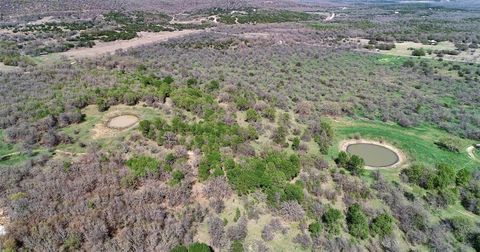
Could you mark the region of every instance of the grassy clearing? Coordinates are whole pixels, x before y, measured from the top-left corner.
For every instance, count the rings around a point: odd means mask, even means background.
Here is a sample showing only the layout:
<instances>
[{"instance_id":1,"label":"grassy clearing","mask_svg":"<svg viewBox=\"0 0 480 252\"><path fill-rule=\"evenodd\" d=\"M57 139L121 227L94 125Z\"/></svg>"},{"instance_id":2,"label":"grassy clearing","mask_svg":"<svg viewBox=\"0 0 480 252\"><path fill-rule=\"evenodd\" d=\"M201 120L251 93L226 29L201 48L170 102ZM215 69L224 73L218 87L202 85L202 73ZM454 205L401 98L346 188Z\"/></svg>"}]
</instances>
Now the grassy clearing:
<instances>
[{"instance_id":1,"label":"grassy clearing","mask_svg":"<svg viewBox=\"0 0 480 252\"><path fill-rule=\"evenodd\" d=\"M356 136L363 138L372 139L379 141L384 141L392 144L404 152L407 156L407 161L406 166L413 162L419 162L429 166L432 166L439 163L448 163L459 169L463 168L474 169L480 168L480 163L469 158L466 149L473 141L456 137L433 127L425 125L413 128L404 128L395 124L388 124L380 122L360 120L354 120L346 118L336 120L333 124L336 132L335 144L330 153L330 157L335 157L338 153L338 143L344 139ZM454 205L449 206L444 209L440 209L432 211L432 218L428 220L433 223L438 223L444 220L457 216L461 216L467 218L476 223L479 221L478 217L470 212L465 210L458 200ZM428 197L426 190L418 186L405 183L401 181L400 176L401 168L383 169L380 171L387 181L391 181L402 184L404 189L412 193L418 197ZM433 143L437 140L445 137L452 138L459 141L461 145L460 153L453 153L439 148ZM368 183L373 183L372 176L373 171L368 171L362 178ZM422 251L428 251L426 247L420 246L416 248ZM379 202L376 208L380 208L384 203Z\"/></svg>"},{"instance_id":2,"label":"grassy clearing","mask_svg":"<svg viewBox=\"0 0 480 252\"><path fill-rule=\"evenodd\" d=\"M4 137L3 132L4 131L0 130L0 157L11 153L15 152L13 145L9 144L4 142Z\"/></svg>"},{"instance_id":3,"label":"grassy clearing","mask_svg":"<svg viewBox=\"0 0 480 252\"><path fill-rule=\"evenodd\" d=\"M19 148L17 145L13 145L5 142L3 132L4 131L0 130L0 167L5 166L9 166L18 164L28 159L27 158L26 156L20 152Z\"/></svg>"},{"instance_id":4,"label":"grassy clearing","mask_svg":"<svg viewBox=\"0 0 480 252\"><path fill-rule=\"evenodd\" d=\"M109 129L104 126L108 121L111 118L118 115L129 114L135 115L139 117L139 120L152 119L159 116L167 118L160 110L156 110L152 108L144 107L140 105L132 106L121 105L113 106L106 112L99 112L96 106L91 105L86 107L82 112L85 116L85 120L79 124L72 125L66 128L62 129L62 132L74 138L76 144L60 145L56 148L63 151L75 153L81 153L86 152L86 145L93 143L98 143L103 147L109 149L115 147L119 140L125 137L132 132L133 128L122 130ZM81 142L83 145L79 146Z\"/></svg>"},{"instance_id":5,"label":"grassy clearing","mask_svg":"<svg viewBox=\"0 0 480 252\"><path fill-rule=\"evenodd\" d=\"M472 169L478 168L480 164L469 158L465 150L469 146L474 142L472 141L456 137L438 129L428 126L423 126L411 128L404 128L397 125L361 120L341 119L336 121L333 125L336 131L336 144L332 149L330 155L334 158L338 153L338 144L341 140L358 135L363 138L389 142L400 149L406 154L408 162L419 162L430 166L440 163L445 163L453 165L459 169L464 168ZM446 137L458 140L462 147L459 153L450 152L437 147L433 142Z\"/></svg>"}]
</instances>

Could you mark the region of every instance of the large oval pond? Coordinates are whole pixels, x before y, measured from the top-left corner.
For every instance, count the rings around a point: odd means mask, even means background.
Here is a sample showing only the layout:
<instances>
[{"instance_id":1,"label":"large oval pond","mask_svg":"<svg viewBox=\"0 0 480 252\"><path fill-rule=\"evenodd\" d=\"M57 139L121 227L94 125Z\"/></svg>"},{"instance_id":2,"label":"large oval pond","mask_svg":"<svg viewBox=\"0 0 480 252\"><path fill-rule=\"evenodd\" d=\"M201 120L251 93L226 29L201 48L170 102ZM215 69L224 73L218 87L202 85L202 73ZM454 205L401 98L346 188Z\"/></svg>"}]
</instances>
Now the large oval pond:
<instances>
[{"instance_id":1,"label":"large oval pond","mask_svg":"<svg viewBox=\"0 0 480 252\"><path fill-rule=\"evenodd\" d=\"M346 151L351 154L359 156L364 159L366 166L375 167L386 167L391 166L395 164L399 161L399 156L395 152L388 148L384 147L380 145L367 143L356 143L348 145Z\"/></svg>"}]
</instances>

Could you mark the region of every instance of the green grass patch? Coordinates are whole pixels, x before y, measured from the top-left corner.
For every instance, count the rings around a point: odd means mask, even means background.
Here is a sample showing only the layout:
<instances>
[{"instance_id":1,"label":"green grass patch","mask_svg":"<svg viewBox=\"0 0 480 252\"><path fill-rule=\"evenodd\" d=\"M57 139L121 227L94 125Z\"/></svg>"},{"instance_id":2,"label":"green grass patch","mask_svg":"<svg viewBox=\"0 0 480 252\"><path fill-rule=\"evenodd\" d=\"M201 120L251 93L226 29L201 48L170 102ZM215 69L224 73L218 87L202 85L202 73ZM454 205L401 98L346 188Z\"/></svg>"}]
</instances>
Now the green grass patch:
<instances>
[{"instance_id":1,"label":"green grass patch","mask_svg":"<svg viewBox=\"0 0 480 252\"><path fill-rule=\"evenodd\" d=\"M86 152L86 146L94 142L99 143L104 148L108 150L116 148L120 138L121 139L125 137L133 131L131 130L119 130L116 134L105 137L101 137L97 139L92 138L94 134L93 130L97 124L106 123L111 118L119 115L128 114L132 114L138 116L140 120L147 119L152 119L160 116L168 121L170 120L170 116L165 115L160 111L152 108L139 106L129 106L123 105L113 106L107 111L103 112L99 112L96 106L91 105L82 110L82 112L85 116L84 121L78 124L71 125L65 128L61 129L61 132L70 136L75 140L73 144L62 144L56 147L58 149L64 151L76 153L82 153ZM79 146L81 142L83 145Z\"/></svg>"},{"instance_id":2,"label":"green grass patch","mask_svg":"<svg viewBox=\"0 0 480 252\"><path fill-rule=\"evenodd\" d=\"M408 58L406 57L395 56L387 55L381 55L383 56L379 56L377 62L383 65L390 65L399 66L403 65L406 60L408 60Z\"/></svg>"},{"instance_id":3,"label":"green grass patch","mask_svg":"<svg viewBox=\"0 0 480 252\"><path fill-rule=\"evenodd\" d=\"M406 128L393 124L360 120L342 119L333 124L336 135L336 144L343 140L358 135L362 138L388 142L403 151L406 155L409 162L416 162L431 166L441 163L449 164L453 166L457 169L465 168L470 169L478 168L478 163L468 157L465 149L473 143L473 141L468 140L457 137L435 128L427 125L413 128ZM461 147L459 154L438 147L435 142L443 138L448 138L455 139ZM338 143L330 152L333 158L338 154Z\"/></svg>"},{"instance_id":4,"label":"green grass patch","mask_svg":"<svg viewBox=\"0 0 480 252\"><path fill-rule=\"evenodd\" d=\"M11 153L14 152L15 152L13 145L9 144L4 141L4 137L3 132L4 131L0 130L0 157Z\"/></svg>"},{"instance_id":5,"label":"green grass patch","mask_svg":"<svg viewBox=\"0 0 480 252\"><path fill-rule=\"evenodd\" d=\"M20 152L19 146L5 142L3 132L4 131L0 130L0 167L6 166L10 166L19 164L27 160L27 156Z\"/></svg>"}]
</instances>

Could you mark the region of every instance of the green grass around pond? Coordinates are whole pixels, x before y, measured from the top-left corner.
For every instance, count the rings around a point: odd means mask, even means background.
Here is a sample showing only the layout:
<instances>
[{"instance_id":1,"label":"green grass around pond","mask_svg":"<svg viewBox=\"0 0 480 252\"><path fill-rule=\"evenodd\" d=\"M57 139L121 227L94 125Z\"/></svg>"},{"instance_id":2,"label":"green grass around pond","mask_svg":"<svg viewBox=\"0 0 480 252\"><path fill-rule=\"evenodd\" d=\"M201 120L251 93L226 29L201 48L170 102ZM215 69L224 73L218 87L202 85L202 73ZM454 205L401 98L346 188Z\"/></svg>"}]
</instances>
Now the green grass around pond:
<instances>
[{"instance_id":1,"label":"green grass around pond","mask_svg":"<svg viewBox=\"0 0 480 252\"><path fill-rule=\"evenodd\" d=\"M113 134L109 134L95 138L94 133L95 126L98 124L105 124L109 119L120 115L131 114L138 116L140 120L151 119L158 117L166 118L168 120L172 117L171 115L167 116L161 110L140 106L142 105L131 106L121 105L113 106L108 110L104 112L99 112L96 106L90 105L83 109L82 112L85 116L84 121L78 124L74 124L62 129L61 132L73 138L75 143L71 144L61 144L56 148L62 151L74 153L83 153L87 152L88 144L97 143L104 149L110 150L111 149L119 148L118 144L119 144L121 140L133 131L132 129L120 130ZM189 116L191 117L191 113L186 115ZM81 142L83 146L79 146Z\"/></svg>"},{"instance_id":2,"label":"green grass around pond","mask_svg":"<svg viewBox=\"0 0 480 252\"><path fill-rule=\"evenodd\" d=\"M469 158L465 148L473 144L473 141L459 138L438 129L428 126L423 126L411 128L404 128L394 124L390 124L361 120L341 119L332 123L336 133L336 143L330 154L334 158L338 152L338 144L341 140L358 136L365 139L382 140L391 144L402 150L406 154L408 162L416 162L423 163L430 166L441 163L445 163L453 165L458 169L464 168L473 169L480 168L480 163ZM439 148L434 142L446 137L456 139L461 144L460 153L450 152Z\"/></svg>"}]
</instances>

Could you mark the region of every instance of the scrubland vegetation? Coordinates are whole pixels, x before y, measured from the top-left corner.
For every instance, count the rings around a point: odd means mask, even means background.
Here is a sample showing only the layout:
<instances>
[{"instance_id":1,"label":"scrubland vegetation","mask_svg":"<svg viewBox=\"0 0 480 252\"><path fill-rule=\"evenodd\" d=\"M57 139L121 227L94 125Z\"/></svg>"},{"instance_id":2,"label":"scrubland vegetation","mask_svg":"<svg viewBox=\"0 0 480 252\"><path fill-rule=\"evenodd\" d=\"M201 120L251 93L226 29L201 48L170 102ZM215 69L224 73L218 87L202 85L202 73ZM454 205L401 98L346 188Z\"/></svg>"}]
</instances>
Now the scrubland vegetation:
<instances>
[{"instance_id":1,"label":"scrubland vegetation","mask_svg":"<svg viewBox=\"0 0 480 252\"><path fill-rule=\"evenodd\" d=\"M346 8L279 1L268 8L255 1L199 2L188 8L175 1L169 4L126 1L122 11L109 1L91 6L103 6L96 12L75 12L77 7L88 5L88 0L70 4L69 15L60 15L61 22L42 23L33 17L5 16L0 44L0 61L19 66L16 72L0 72L0 225L6 226L6 235L0 235L0 250L6 251L368 251L471 251L480 249L480 162L465 151L480 140L480 98L478 94L480 66L475 63L435 60L422 55L442 53L417 48L411 50L412 55L373 54L371 50L392 51L400 41L414 41L429 44L433 41L455 43L455 51L474 50L479 36L477 11L425 5L350 5ZM138 32L154 32L187 29L207 29L202 32L156 44L91 58L74 59L60 58L51 63L29 57L109 41L134 38ZM369 169L361 157L345 152L339 144L346 139L366 139L395 146L402 156L402 163L392 168ZM109 121L123 115L133 116L139 120L124 128L109 127ZM6 2L5 14L36 4ZM359 39L369 41L366 48L357 44ZM334 11L334 19L327 21L321 20Z\"/></svg>"}]
</instances>

